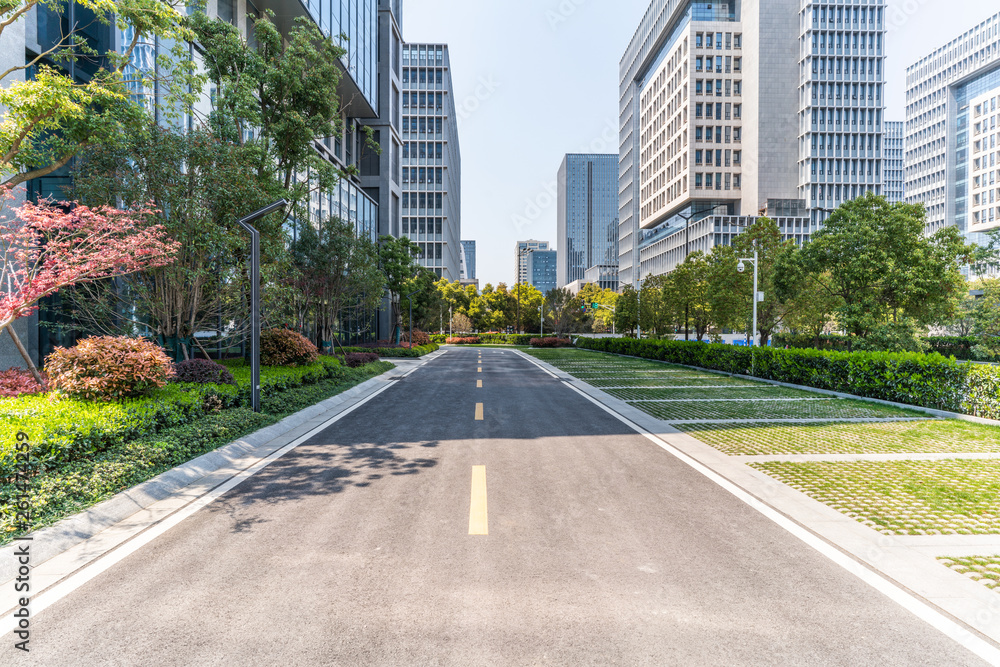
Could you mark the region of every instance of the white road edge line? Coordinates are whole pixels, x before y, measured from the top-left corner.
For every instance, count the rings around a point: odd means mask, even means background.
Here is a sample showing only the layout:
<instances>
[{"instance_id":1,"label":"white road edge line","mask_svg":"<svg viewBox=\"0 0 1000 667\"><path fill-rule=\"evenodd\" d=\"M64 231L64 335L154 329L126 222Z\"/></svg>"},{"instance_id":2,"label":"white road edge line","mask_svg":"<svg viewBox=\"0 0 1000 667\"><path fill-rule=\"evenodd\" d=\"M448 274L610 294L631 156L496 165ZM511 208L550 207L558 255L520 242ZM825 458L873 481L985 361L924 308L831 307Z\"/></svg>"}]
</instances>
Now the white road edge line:
<instances>
[{"instance_id":1,"label":"white road edge line","mask_svg":"<svg viewBox=\"0 0 1000 667\"><path fill-rule=\"evenodd\" d=\"M676 448L564 380L565 385L651 441L665 451L703 475L754 509L797 538L944 634L981 658L995 665L1000 665L1000 649L978 636L925 601L852 558L829 543L692 457Z\"/></svg>"},{"instance_id":2,"label":"white road edge line","mask_svg":"<svg viewBox=\"0 0 1000 667\"><path fill-rule=\"evenodd\" d=\"M33 617L134 553L244 481L262 470L315 435L394 386L397 382L387 382L385 386L261 460L164 518L150 526L128 540L79 569L37 596L32 596L30 609ZM7 635L15 629L17 620L11 614L0 620L0 635Z\"/></svg>"}]
</instances>

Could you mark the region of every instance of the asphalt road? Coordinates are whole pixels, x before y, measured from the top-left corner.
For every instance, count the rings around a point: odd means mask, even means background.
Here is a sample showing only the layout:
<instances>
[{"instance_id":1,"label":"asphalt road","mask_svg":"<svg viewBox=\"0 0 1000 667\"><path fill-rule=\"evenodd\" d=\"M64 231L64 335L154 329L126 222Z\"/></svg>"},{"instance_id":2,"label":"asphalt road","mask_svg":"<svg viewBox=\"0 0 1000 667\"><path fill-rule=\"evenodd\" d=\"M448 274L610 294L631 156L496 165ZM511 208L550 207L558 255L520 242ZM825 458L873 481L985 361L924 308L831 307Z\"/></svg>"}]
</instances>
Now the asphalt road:
<instances>
[{"instance_id":1,"label":"asphalt road","mask_svg":"<svg viewBox=\"0 0 1000 667\"><path fill-rule=\"evenodd\" d=\"M73 665L949 665L983 664L971 654L528 362L507 351L483 350L481 373L475 349L455 349L436 359L33 619L30 655L0 646L0 664ZM473 466L485 466L488 535L469 535L484 496L473 492Z\"/></svg>"}]
</instances>

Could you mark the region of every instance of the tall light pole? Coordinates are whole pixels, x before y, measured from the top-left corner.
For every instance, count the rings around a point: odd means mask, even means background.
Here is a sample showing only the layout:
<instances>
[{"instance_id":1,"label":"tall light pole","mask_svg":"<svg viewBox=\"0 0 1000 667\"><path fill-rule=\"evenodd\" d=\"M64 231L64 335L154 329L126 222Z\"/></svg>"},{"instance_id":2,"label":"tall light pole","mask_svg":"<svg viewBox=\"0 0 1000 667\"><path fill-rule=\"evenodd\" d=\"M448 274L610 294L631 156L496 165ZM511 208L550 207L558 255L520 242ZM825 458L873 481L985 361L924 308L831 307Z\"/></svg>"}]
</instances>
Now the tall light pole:
<instances>
[{"instance_id":1,"label":"tall light pole","mask_svg":"<svg viewBox=\"0 0 1000 667\"><path fill-rule=\"evenodd\" d=\"M544 297L543 302L539 307L540 315L540 338L544 338Z\"/></svg>"},{"instance_id":2,"label":"tall light pole","mask_svg":"<svg viewBox=\"0 0 1000 667\"><path fill-rule=\"evenodd\" d=\"M752 315L753 321L752 327L753 331L753 337L750 343L751 347L755 347L757 342L758 323L757 322L757 303L761 300L761 296L758 290L758 267L759 263L758 256L758 252L755 246L753 258L740 258L736 269L741 273L745 271L745 262L752 262L754 266L753 295ZM755 357L751 349L752 359L752 374L755 374Z\"/></svg>"},{"instance_id":3,"label":"tall light pole","mask_svg":"<svg viewBox=\"0 0 1000 667\"><path fill-rule=\"evenodd\" d=\"M251 223L273 212L283 209L288 206L287 200L281 199L236 221L240 226L251 234L251 380L252 384L251 397L251 407L255 413L260 413L260 335L261 331L260 312L260 233Z\"/></svg>"}]
</instances>

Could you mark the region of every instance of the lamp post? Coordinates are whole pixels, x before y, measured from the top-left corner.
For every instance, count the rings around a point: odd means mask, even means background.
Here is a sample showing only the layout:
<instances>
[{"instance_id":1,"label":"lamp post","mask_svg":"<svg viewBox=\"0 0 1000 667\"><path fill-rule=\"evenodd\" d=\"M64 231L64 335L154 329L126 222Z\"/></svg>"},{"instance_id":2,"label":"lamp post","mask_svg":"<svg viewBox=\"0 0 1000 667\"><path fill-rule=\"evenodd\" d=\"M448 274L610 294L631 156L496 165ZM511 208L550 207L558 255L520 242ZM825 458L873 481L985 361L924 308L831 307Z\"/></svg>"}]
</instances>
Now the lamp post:
<instances>
[{"instance_id":1,"label":"lamp post","mask_svg":"<svg viewBox=\"0 0 1000 667\"><path fill-rule=\"evenodd\" d=\"M273 212L283 209L288 206L287 200L282 199L236 221L240 226L251 234L251 379L252 383L251 398L251 407L255 413L260 413L260 260L260 233L251 223Z\"/></svg>"},{"instance_id":2,"label":"lamp post","mask_svg":"<svg viewBox=\"0 0 1000 667\"><path fill-rule=\"evenodd\" d=\"M758 326L757 319L757 305L758 301L762 300L758 288L758 252L755 246L753 258L740 258L736 269L741 273L745 271L745 262L752 262L754 266L753 295L752 314L753 322L752 327L753 333L753 337L750 342L751 348L756 346ZM755 358L751 349L752 359L752 374L755 374Z\"/></svg>"},{"instance_id":3,"label":"lamp post","mask_svg":"<svg viewBox=\"0 0 1000 667\"><path fill-rule=\"evenodd\" d=\"M540 315L540 338L544 338L544 297L543 302L539 307Z\"/></svg>"}]
</instances>

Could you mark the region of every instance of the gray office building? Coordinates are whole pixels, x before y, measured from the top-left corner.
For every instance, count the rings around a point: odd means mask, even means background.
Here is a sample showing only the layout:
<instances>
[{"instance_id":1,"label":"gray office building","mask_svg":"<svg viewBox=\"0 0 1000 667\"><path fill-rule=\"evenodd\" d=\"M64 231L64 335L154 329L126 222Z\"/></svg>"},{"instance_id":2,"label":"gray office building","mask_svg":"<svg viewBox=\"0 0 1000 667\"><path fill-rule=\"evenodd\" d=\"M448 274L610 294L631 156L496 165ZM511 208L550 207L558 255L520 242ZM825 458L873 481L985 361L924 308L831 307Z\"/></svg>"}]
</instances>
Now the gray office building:
<instances>
[{"instance_id":1,"label":"gray office building","mask_svg":"<svg viewBox=\"0 0 1000 667\"><path fill-rule=\"evenodd\" d=\"M527 254L528 282L544 295L557 287L557 250L535 250Z\"/></svg>"},{"instance_id":2,"label":"gray office building","mask_svg":"<svg viewBox=\"0 0 1000 667\"><path fill-rule=\"evenodd\" d=\"M546 251L550 249L548 241L533 240L521 241L516 242L515 263L515 283L520 283L524 284L530 282L530 276L528 270L528 255L532 252L541 250Z\"/></svg>"},{"instance_id":3,"label":"gray office building","mask_svg":"<svg viewBox=\"0 0 1000 667\"><path fill-rule=\"evenodd\" d=\"M401 234L416 243L422 251L419 263L452 282L460 279L461 251L461 161L448 46L441 44L405 44L402 48L402 223Z\"/></svg>"},{"instance_id":4,"label":"gray office building","mask_svg":"<svg viewBox=\"0 0 1000 667\"><path fill-rule=\"evenodd\" d=\"M923 203L927 211L926 232L931 233L947 226L957 226L972 241L982 241L982 233L1000 226L1000 167L998 118L1000 102L1000 14L996 14L940 47L906 69L905 200L910 203Z\"/></svg>"},{"instance_id":5,"label":"gray office building","mask_svg":"<svg viewBox=\"0 0 1000 667\"><path fill-rule=\"evenodd\" d=\"M558 257L557 280L559 288L584 277L586 270L595 265L617 265L619 252L618 243L619 226L618 175L619 156L615 154L567 154L558 169L557 188L557 237Z\"/></svg>"},{"instance_id":6,"label":"gray office building","mask_svg":"<svg viewBox=\"0 0 1000 667\"><path fill-rule=\"evenodd\" d=\"M888 121L884 123L883 172L883 194L887 200L894 203L903 202L905 198L904 173L904 122L898 121Z\"/></svg>"},{"instance_id":7,"label":"gray office building","mask_svg":"<svg viewBox=\"0 0 1000 667\"><path fill-rule=\"evenodd\" d=\"M476 265L476 240L461 240L462 255L461 258L462 263L461 276L461 280L477 280Z\"/></svg>"},{"instance_id":8,"label":"gray office building","mask_svg":"<svg viewBox=\"0 0 1000 667\"><path fill-rule=\"evenodd\" d=\"M620 62L619 281L635 285L640 276L669 272L693 250L709 251L762 213L782 218L783 235L801 242L821 225L829 210L868 191L882 192L884 0L845 0L836 4L806 0L733 0L729 1L653 0Z\"/></svg>"}]
</instances>

